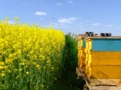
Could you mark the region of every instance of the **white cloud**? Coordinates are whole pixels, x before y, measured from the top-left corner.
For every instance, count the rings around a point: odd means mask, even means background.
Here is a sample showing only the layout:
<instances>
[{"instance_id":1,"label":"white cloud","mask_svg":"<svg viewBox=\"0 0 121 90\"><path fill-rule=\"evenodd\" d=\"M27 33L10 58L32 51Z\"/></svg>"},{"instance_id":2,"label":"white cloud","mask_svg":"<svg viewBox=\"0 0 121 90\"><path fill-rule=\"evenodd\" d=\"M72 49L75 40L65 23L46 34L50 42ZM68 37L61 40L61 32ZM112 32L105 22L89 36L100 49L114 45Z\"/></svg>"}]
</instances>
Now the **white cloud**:
<instances>
[{"instance_id":1,"label":"white cloud","mask_svg":"<svg viewBox=\"0 0 121 90\"><path fill-rule=\"evenodd\" d=\"M105 25L108 27L113 27L115 25Z\"/></svg>"},{"instance_id":2,"label":"white cloud","mask_svg":"<svg viewBox=\"0 0 121 90\"><path fill-rule=\"evenodd\" d=\"M55 22L57 23L53 22L50 22L49 25L45 25L43 26L50 27L51 24L54 28L62 29L63 28L69 28L69 26L68 26L64 23L59 23Z\"/></svg>"},{"instance_id":3,"label":"white cloud","mask_svg":"<svg viewBox=\"0 0 121 90\"><path fill-rule=\"evenodd\" d=\"M51 25L56 28L61 29L65 28L69 28L71 27L64 23L56 23L50 22Z\"/></svg>"},{"instance_id":4,"label":"white cloud","mask_svg":"<svg viewBox=\"0 0 121 90\"><path fill-rule=\"evenodd\" d=\"M68 3L73 3L73 1L68 1Z\"/></svg>"},{"instance_id":5,"label":"white cloud","mask_svg":"<svg viewBox=\"0 0 121 90\"><path fill-rule=\"evenodd\" d=\"M94 26L98 26L102 24L100 23L92 23L91 25Z\"/></svg>"},{"instance_id":6,"label":"white cloud","mask_svg":"<svg viewBox=\"0 0 121 90\"><path fill-rule=\"evenodd\" d=\"M51 26L57 27L61 27L66 25L62 23L51 23L53 22L49 23L53 25Z\"/></svg>"},{"instance_id":7,"label":"white cloud","mask_svg":"<svg viewBox=\"0 0 121 90\"><path fill-rule=\"evenodd\" d=\"M43 12L37 12L34 14L39 15L47 15L47 13Z\"/></svg>"},{"instance_id":8,"label":"white cloud","mask_svg":"<svg viewBox=\"0 0 121 90\"><path fill-rule=\"evenodd\" d=\"M56 3L56 5L62 5L62 3Z\"/></svg>"},{"instance_id":9,"label":"white cloud","mask_svg":"<svg viewBox=\"0 0 121 90\"><path fill-rule=\"evenodd\" d=\"M14 24L14 21L10 21L7 23L11 24Z\"/></svg>"},{"instance_id":10,"label":"white cloud","mask_svg":"<svg viewBox=\"0 0 121 90\"><path fill-rule=\"evenodd\" d=\"M75 20L77 19L73 17L69 18L63 18L58 20L58 22L63 23L71 23Z\"/></svg>"}]
</instances>

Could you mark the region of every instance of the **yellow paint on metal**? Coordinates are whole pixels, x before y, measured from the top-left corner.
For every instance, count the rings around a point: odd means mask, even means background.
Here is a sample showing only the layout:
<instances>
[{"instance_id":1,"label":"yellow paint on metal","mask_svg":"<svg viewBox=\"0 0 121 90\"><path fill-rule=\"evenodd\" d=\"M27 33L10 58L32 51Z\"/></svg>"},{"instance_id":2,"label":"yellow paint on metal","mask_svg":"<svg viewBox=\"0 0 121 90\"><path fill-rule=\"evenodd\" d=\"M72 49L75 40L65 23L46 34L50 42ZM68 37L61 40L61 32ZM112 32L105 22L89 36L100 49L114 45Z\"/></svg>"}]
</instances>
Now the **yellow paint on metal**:
<instances>
[{"instance_id":1,"label":"yellow paint on metal","mask_svg":"<svg viewBox=\"0 0 121 90\"><path fill-rule=\"evenodd\" d=\"M111 66L92 66L92 70L91 68L92 71L92 73L91 77L98 79L121 79L121 65L115 65Z\"/></svg>"},{"instance_id":2,"label":"yellow paint on metal","mask_svg":"<svg viewBox=\"0 0 121 90\"><path fill-rule=\"evenodd\" d=\"M85 49L86 53L90 52L90 50L92 47L92 40L91 39L87 39L86 42L86 51Z\"/></svg>"},{"instance_id":3,"label":"yellow paint on metal","mask_svg":"<svg viewBox=\"0 0 121 90\"><path fill-rule=\"evenodd\" d=\"M121 52L94 52L90 53L86 53L86 58L85 63L86 61L86 72L88 77L90 78L90 76L95 77L99 79L102 78L100 79L105 79L105 77L103 76L101 76L97 74L96 75L97 71L98 71L102 73L107 75L109 79L121 79ZM114 73L111 72L115 71L114 72ZM105 67L107 68L102 68Z\"/></svg>"},{"instance_id":4,"label":"yellow paint on metal","mask_svg":"<svg viewBox=\"0 0 121 90\"><path fill-rule=\"evenodd\" d=\"M88 46L89 44L88 48L89 46L89 50L92 49L92 41L87 42L89 43Z\"/></svg>"},{"instance_id":5,"label":"yellow paint on metal","mask_svg":"<svg viewBox=\"0 0 121 90\"><path fill-rule=\"evenodd\" d=\"M85 57L86 59L85 48L83 46L83 38L79 37L78 38L78 67L81 68L85 68Z\"/></svg>"},{"instance_id":6,"label":"yellow paint on metal","mask_svg":"<svg viewBox=\"0 0 121 90\"><path fill-rule=\"evenodd\" d=\"M120 58L121 60L121 52L91 52L92 56L92 58L112 58L119 59Z\"/></svg>"},{"instance_id":7,"label":"yellow paint on metal","mask_svg":"<svg viewBox=\"0 0 121 90\"><path fill-rule=\"evenodd\" d=\"M120 65L121 67L121 60L119 59L100 59L96 58L98 59L93 59L93 61L92 65L103 65L101 66L106 65L108 66L111 65L109 66L113 65L111 66Z\"/></svg>"},{"instance_id":8,"label":"yellow paint on metal","mask_svg":"<svg viewBox=\"0 0 121 90\"><path fill-rule=\"evenodd\" d=\"M83 47L83 39L81 39L78 41L78 45L79 47Z\"/></svg>"},{"instance_id":9,"label":"yellow paint on metal","mask_svg":"<svg viewBox=\"0 0 121 90\"><path fill-rule=\"evenodd\" d=\"M92 65L121 65L121 52L93 52L89 54L89 62L92 62Z\"/></svg>"},{"instance_id":10,"label":"yellow paint on metal","mask_svg":"<svg viewBox=\"0 0 121 90\"><path fill-rule=\"evenodd\" d=\"M121 70L119 70L119 68L121 69L121 52L94 52L90 53L86 53L86 61L85 59L86 67L86 72L88 77L92 76L97 78L101 78L106 79L104 78L99 76L94 73L97 73L97 71L101 71L101 73L105 73L108 75L109 79L113 79L111 78L117 79L121 79L121 77L119 77L119 74L121 74ZM115 71L115 70L118 65L117 71L116 69L116 73L107 73L105 72L113 71L111 70ZM100 67L106 67L105 69ZM93 75L90 75L91 74Z\"/></svg>"}]
</instances>

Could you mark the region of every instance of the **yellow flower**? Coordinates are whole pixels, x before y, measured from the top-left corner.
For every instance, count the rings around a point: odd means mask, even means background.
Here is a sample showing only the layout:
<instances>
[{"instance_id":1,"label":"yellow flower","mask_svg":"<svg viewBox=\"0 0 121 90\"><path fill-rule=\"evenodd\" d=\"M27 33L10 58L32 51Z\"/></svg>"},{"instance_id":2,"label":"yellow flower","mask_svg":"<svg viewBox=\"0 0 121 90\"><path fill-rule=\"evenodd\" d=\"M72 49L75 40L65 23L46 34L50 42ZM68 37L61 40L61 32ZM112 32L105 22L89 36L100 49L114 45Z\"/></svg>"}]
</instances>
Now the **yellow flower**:
<instances>
[{"instance_id":1,"label":"yellow flower","mask_svg":"<svg viewBox=\"0 0 121 90\"><path fill-rule=\"evenodd\" d=\"M12 58L14 57L14 54L10 54L9 57Z\"/></svg>"},{"instance_id":2,"label":"yellow flower","mask_svg":"<svg viewBox=\"0 0 121 90\"><path fill-rule=\"evenodd\" d=\"M11 58L6 58L5 63L9 64L13 62L13 59Z\"/></svg>"},{"instance_id":3,"label":"yellow flower","mask_svg":"<svg viewBox=\"0 0 121 90\"><path fill-rule=\"evenodd\" d=\"M39 71L40 69L40 65L36 65L36 67Z\"/></svg>"},{"instance_id":4,"label":"yellow flower","mask_svg":"<svg viewBox=\"0 0 121 90\"><path fill-rule=\"evenodd\" d=\"M16 76L16 79L20 78L18 77L20 76Z\"/></svg>"},{"instance_id":5,"label":"yellow flower","mask_svg":"<svg viewBox=\"0 0 121 90\"><path fill-rule=\"evenodd\" d=\"M46 69L46 66L44 66L44 69Z\"/></svg>"},{"instance_id":6,"label":"yellow flower","mask_svg":"<svg viewBox=\"0 0 121 90\"><path fill-rule=\"evenodd\" d=\"M10 73L12 71L8 70L6 70Z\"/></svg>"},{"instance_id":7,"label":"yellow flower","mask_svg":"<svg viewBox=\"0 0 121 90\"><path fill-rule=\"evenodd\" d=\"M0 64L2 67L4 64L4 62L1 61Z\"/></svg>"},{"instance_id":8,"label":"yellow flower","mask_svg":"<svg viewBox=\"0 0 121 90\"><path fill-rule=\"evenodd\" d=\"M50 68L54 71L54 67Z\"/></svg>"},{"instance_id":9,"label":"yellow flower","mask_svg":"<svg viewBox=\"0 0 121 90\"><path fill-rule=\"evenodd\" d=\"M33 25L29 26L28 24L23 24L23 25L19 23L19 18L15 18L13 19L17 22L16 23L12 25L8 23L9 19L7 18L1 22L0 23L0 76L4 77L6 73L6 78L10 77L9 76L9 74L10 72L12 77L13 75L11 74L18 75L16 78L17 80L20 73L24 74L21 72L27 70L29 70L24 73L25 75L29 75L31 73L28 71L36 70L37 73L34 73L35 75L39 73L37 72L49 72L54 71L52 72L54 75L55 68L53 67L58 66L56 69L60 67L61 61L62 60L61 55L65 45L65 36L63 32L59 30L54 29L52 26L49 28L44 27L40 27L37 25ZM36 86L35 86L36 88L34 89L43 88L44 88L44 84L41 84L40 87ZM12 80L11 80L13 84L17 82L13 80ZM50 78L51 75L48 75L47 73L47 77ZM41 71L41 67L45 68ZM35 84L37 82L31 82ZM44 81L44 78L41 79ZM42 76L37 75L40 77ZM34 76L32 75L31 75L32 77ZM4 63L3 61L4 59ZM49 70L51 71L48 71ZM6 72L3 72L4 71ZM12 73L13 72L15 73Z\"/></svg>"},{"instance_id":10,"label":"yellow flower","mask_svg":"<svg viewBox=\"0 0 121 90\"><path fill-rule=\"evenodd\" d=\"M26 65L24 63L20 63L20 65Z\"/></svg>"},{"instance_id":11,"label":"yellow flower","mask_svg":"<svg viewBox=\"0 0 121 90\"><path fill-rule=\"evenodd\" d=\"M27 70L26 74L28 75L29 73Z\"/></svg>"},{"instance_id":12,"label":"yellow flower","mask_svg":"<svg viewBox=\"0 0 121 90\"><path fill-rule=\"evenodd\" d=\"M19 71L21 72L22 70L20 67Z\"/></svg>"},{"instance_id":13,"label":"yellow flower","mask_svg":"<svg viewBox=\"0 0 121 90\"><path fill-rule=\"evenodd\" d=\"M4 77L6 75L3 73L1 73L1 76Z\"/></svg>"},{"instance_id":14,"label":"yellow flower","mask_svg":"<svg viewBox=\"0 0 121 90\"><path fill-rule=\"evenodd\" d=\"M0 66L0 70L4 69L4 66Z\"/></svg>"}]
</instances>

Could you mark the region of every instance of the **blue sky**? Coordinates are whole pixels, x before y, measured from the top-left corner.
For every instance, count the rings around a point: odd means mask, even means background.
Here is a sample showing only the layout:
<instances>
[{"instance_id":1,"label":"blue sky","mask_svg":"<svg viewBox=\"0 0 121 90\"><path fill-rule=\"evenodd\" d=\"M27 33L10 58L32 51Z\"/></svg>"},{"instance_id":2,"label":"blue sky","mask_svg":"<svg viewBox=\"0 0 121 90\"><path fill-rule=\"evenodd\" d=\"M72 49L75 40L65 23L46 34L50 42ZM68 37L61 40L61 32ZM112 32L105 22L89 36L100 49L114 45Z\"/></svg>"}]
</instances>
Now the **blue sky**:
<instances>
[{"instance_id":1,"label":"blue sky","mask_svg":"<svg viewBox=\"0 0 121 90\"><path fill-rule=\"evenodd\" d=\"M110 32L114 35L121 35L121 0L0 0L0 20L1 20L8 16L10 20L10 23L14 23L13 18L15 17L19 17L21 23L26 23L33 24L31 23L37 24L37 23L41 26L47 26L47 27L52 24L55 28L63 30L65 33L70 32L78 34L83 33L84 33L87 31L92 31L96 33L107 32L111 33Z\"/></svg>"}]
</instances>

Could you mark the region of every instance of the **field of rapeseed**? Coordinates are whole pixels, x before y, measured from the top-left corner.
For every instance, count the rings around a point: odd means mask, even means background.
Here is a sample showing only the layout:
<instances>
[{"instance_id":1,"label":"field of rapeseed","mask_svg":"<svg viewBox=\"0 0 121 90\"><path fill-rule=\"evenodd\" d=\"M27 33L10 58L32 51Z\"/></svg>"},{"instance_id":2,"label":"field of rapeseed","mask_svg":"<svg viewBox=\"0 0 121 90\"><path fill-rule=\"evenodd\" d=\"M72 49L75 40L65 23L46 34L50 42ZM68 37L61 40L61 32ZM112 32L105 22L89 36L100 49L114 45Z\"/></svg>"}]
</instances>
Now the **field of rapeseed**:
<instances>
[{"instance_id":1,"label":"field of rapeseed","mask_svg":"<svg viewBox=\"0 0 121 90\"><path fill-rule=\"evenodd\" d=\"M59 30L55 30L54 28L50 27L51 28L40 27L37 25L31 25L31 26L27 24L20 24L19 21L18 22L16 18L16 23L14 24L9 24L9 23L8 19L6 19L0 22L0 90L51 90L49 89L52 85L53 87L53 83L56 79L57 76L58 78L59 73L63 67L63 52L65 44L65 38L64 33Z\"/></svg>"}]
</instances>

